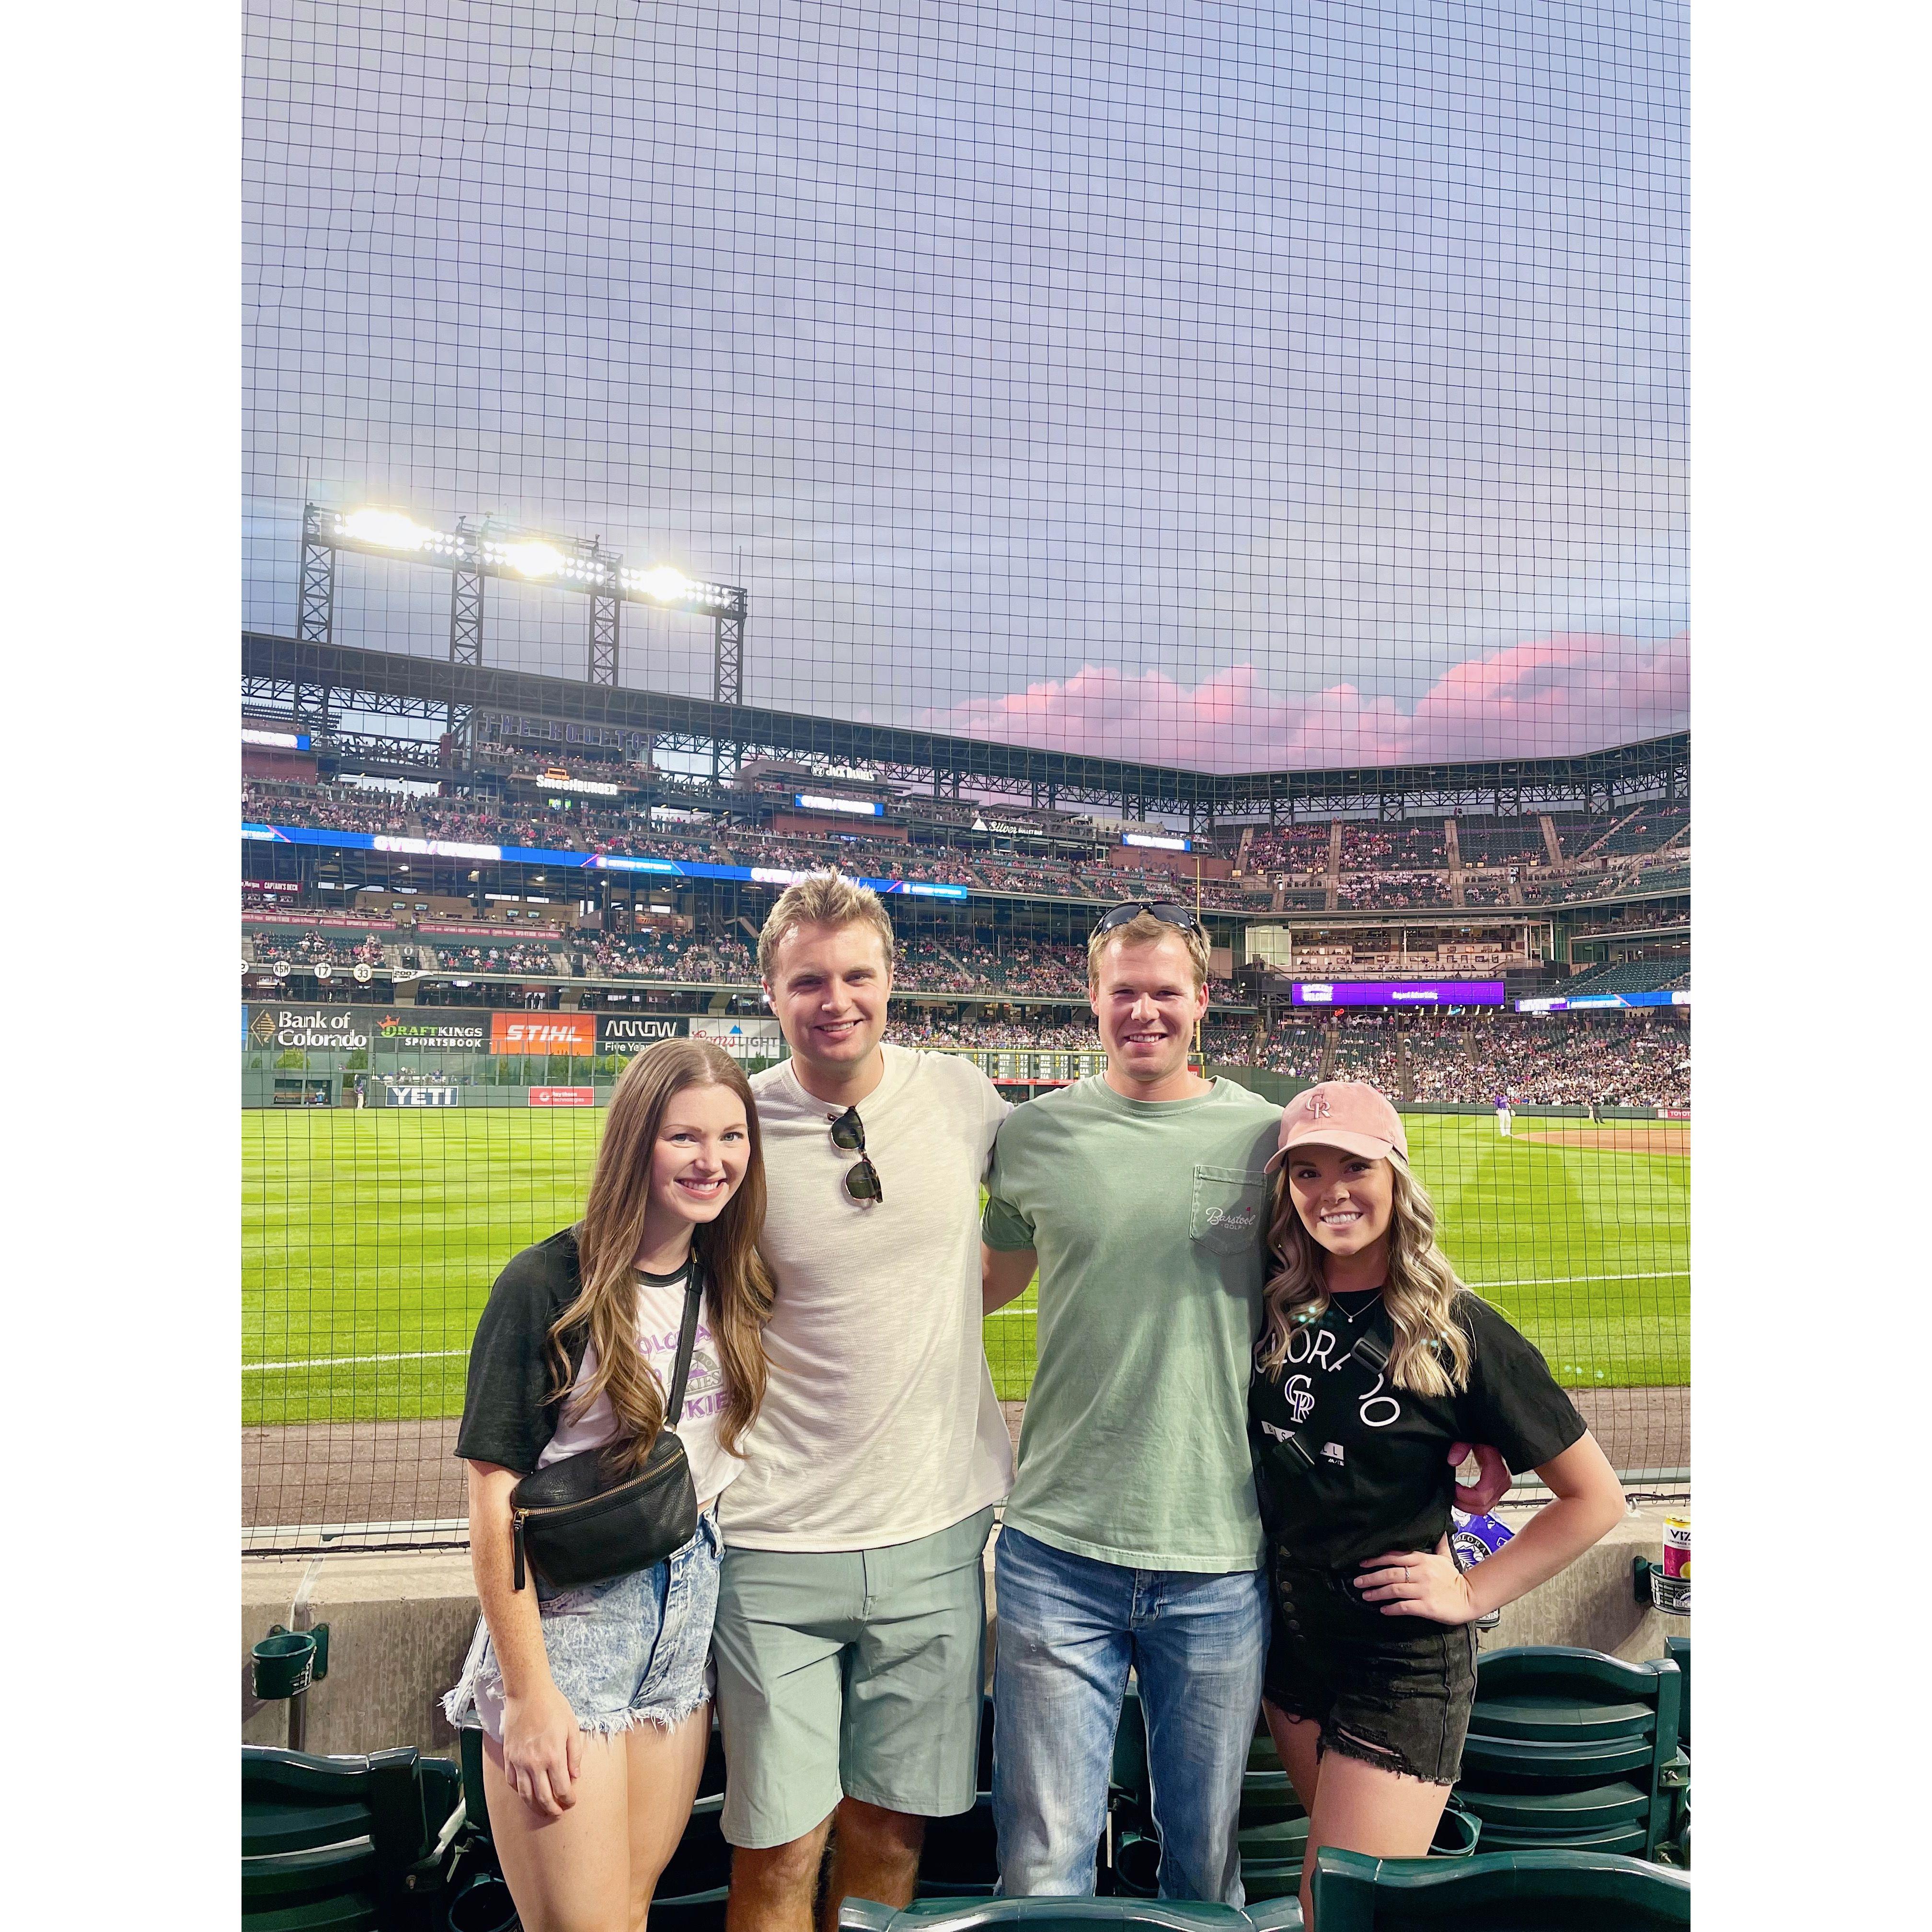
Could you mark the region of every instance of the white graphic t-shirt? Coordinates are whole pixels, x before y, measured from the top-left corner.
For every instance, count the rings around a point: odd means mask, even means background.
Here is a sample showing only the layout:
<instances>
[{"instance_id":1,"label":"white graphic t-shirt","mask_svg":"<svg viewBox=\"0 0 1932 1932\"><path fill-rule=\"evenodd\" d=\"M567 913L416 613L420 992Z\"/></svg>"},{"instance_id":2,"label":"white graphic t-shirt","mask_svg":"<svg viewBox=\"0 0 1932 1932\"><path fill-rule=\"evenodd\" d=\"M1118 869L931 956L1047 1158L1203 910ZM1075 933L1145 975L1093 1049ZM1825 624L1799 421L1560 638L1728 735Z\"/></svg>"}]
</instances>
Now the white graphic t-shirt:
<instances>
[{"instance_id":1,"label":"white graphic t-shirt","mask_svg":"<svg viewBox=\"0 0 1932 1932\"><path fill-rule=\"evenodd\" d=\"M856 1202L843 1184L857 1156L834 1145L828 1125L842 1111L806 1094L788 1060L754 1076L770 1204L760 1246L776 1286L774 1312L764 1334L770 1376L765 1402L746 1441L746 1469L720 1510L728 1544L772 1550L832 1551L880 1548L937 1533L1001 1498L1013 1480L1010 1442L983 1350L978 1216L980 1185L996 1132L1010 1109L986 1076L964 1059L886 1045L882 1081L857 1106L884 1198Z\"/></svg>"},{"instance_id":2,"label":"white graphic t-shirt","mask_svg":"<svg viewBox=\"0 0 1932 1932\"><path fill-rule=\"evenodd\" d=\"M700 1508L708 1506L742 1471L746 1464L719 1446L716 1436L726 1392L706 1310L700 1309L681 1418L675 1430L684 1447ZM638 1273L638 1342L668 1399L671 1385L686 1298L686 1271L663 1276ZM555 1435L539 1454L538 1467L606 1444L618 1433L608 1394L601 1394L585 1414L573 1419L568 1400ZM588 1342L572 1390L581 1388L596 1372L597 1359L594 1342Z\"/></svg>"}]
</instances>

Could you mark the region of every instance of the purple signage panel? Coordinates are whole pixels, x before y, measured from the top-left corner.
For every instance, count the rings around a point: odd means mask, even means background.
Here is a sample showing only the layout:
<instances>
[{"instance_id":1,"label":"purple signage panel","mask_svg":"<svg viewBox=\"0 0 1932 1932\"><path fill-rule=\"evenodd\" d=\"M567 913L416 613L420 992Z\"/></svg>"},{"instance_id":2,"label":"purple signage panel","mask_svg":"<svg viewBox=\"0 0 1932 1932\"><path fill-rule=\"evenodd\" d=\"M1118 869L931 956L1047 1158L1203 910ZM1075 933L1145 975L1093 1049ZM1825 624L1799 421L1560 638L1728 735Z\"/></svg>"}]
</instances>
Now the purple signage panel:
<instances>
[{"instance_id":1,"label":"purple signage panel","mask_svg":"<svg viewBox=\"0 0 1932 1932\"><path fill-rule=\"evenodd\" d=\"M1292 1004L1299 1006L1502 1006L1504 1003L1504 983L1499 980L1404 980L1391 982L1355 981L1294 982L1292 987Z\"/></svg>"}]
</instances>

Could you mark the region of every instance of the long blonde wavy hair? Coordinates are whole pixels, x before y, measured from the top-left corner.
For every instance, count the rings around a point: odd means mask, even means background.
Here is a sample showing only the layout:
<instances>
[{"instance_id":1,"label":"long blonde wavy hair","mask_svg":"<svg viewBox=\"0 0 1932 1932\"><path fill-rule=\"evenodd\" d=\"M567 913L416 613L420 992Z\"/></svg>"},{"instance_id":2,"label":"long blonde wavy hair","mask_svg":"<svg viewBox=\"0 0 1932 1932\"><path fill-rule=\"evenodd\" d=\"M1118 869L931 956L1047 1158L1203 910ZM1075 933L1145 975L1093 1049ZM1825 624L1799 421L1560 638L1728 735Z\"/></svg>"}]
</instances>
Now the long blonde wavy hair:
<instances>
[{"instance_id":1,"label":"long blonde wavy hair","mask_svg":"<svg viewBox=\"0 0 1932 1932\"><path fill-rule=\"evenodd\" d=\"M667 1395L637 1342L638 1298L635 1261L644 1235L655 1148L667 1108L675 1095L694 1085L724 1086L742 1102L749 1155L742 1180L718 1216L694 1227L692 1256L704 1269L706 1310L726 1389L717 1440L734 1453L761 1407L767 1382L762 1332L773 1308L774 1284L757 1247L765 1216L766 1195L758 1110L744 1072L729 1054L710 1041L670 1039L634 1056L616 1084L578 1234L580 1290L548 1331L555 1367L550 1400L569 1389L572 1374L566 1336L586 1325L596 1352L596 1370L571 1400L573 1419L608 1394L621 1432L604 1455L611 1474L627 1474L641 1466L663 1426Z\"/></svg>"},{"instance_id":2,"label":"long blonde wavy hair","mask_svg":"<svg viewBox=\"0 0 1932 1932\"><path fill-rule=\"evenodd\" d=\"M1393 1385L1421 1395L1444 1396L1466 1388L1471 1358L1469 1340L1451 1312L1456 1295L1467 1290L1436 1244L1437 1219L1432 1202L1399 1152L1388 1156L1393 1180L1387 1278L1383 1297L1395 1331L1388 1373ZM1276 1201L1270 1233L1270 1248L1279 1264L1264 1291L1265 1328L1256 1359L1262 1372L1276 1372L1286 1358L1290 1336L1297 1328L1318 1317L1328 1306L1324 1252L1296 1211L1286 1160L1277 1177Z\"/></svg>"}]
</instances>

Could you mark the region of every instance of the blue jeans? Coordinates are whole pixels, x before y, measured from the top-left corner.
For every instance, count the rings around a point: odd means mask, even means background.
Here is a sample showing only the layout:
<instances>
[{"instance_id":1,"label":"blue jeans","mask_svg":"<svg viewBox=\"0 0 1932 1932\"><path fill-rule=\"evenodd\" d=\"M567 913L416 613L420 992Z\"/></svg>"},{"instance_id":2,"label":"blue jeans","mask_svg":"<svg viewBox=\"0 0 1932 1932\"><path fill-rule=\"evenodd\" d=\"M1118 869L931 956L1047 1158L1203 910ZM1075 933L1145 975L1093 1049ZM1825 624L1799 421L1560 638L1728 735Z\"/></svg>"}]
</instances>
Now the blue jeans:
<instances>
[{"instance_id":1,"label":"blue jeans","mask_svg":"<svg viewBox=\"0 0 1932 1932\"><path fill-rule=\"evenodd\" d=\"M1240 1792L1261 1698L1269 1625L1264 1573L1203 1574L1131 1568L1062 1552L1007 1527L995 1546L997 1636L992 1790L1003 1894L1008 1895L1091 1895L1114 1740L1130 1665L1135 1670L1148 1724L1153 1810L1162 1846L1159 1887L1161 1898L1244 1904L1237 1838Z\"/></svg>"}]
</instances>

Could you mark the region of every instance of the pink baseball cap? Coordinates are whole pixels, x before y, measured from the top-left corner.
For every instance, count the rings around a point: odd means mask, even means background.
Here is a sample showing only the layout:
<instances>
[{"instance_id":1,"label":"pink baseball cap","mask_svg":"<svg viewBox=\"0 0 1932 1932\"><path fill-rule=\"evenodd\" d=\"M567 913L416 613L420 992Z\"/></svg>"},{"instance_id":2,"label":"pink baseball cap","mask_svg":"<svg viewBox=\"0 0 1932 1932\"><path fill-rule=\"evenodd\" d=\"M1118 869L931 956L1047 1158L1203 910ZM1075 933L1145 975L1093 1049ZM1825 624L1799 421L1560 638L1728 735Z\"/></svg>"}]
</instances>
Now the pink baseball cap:
<instances>
[{"instance_id":1,"label":"pink baseball cap","mask_svg":"<svg viewBox=\"0 0 1932 1932\"><path fill-rule=\"evenodd\" d=\"M1264 1166L1272 1171L1294 1147L1304 1144L1331 1147L1373 1160L1397 1154L1406 1162L1408 1154L1405 1131L1396 1109L1377 1090L1362 1082L1330 1081L1316 1084L1289 1102L1282 1113L1277 1150Z\"/></svg>"}]
</instances>

